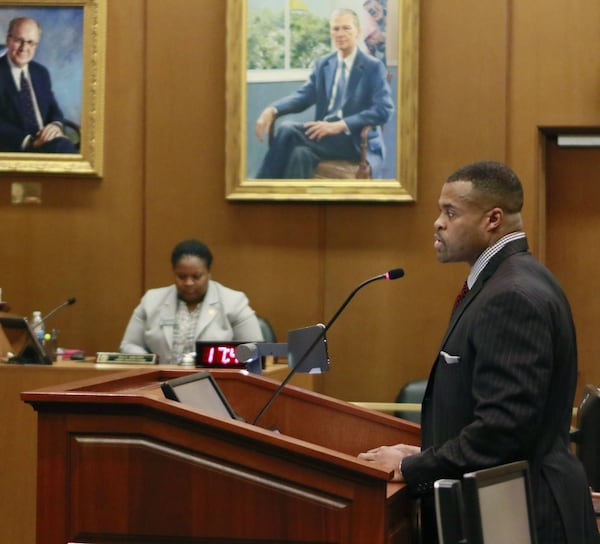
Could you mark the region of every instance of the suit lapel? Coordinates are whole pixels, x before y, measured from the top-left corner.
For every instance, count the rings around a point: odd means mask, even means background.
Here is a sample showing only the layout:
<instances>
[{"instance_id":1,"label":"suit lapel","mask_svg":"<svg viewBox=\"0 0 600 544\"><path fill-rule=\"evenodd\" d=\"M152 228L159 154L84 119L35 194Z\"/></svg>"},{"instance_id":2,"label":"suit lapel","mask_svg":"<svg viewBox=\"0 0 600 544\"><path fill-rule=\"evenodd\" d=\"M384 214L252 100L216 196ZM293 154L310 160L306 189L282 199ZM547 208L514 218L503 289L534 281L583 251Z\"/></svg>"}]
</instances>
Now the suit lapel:
<instances>
[{"instance_id":1,"label":"suit lapel","mask_svg":"<svg viewBox=\"0 0 600 544\"><path fill-rule=\"evenodd\" d=\"M326 101L325 110L327 110L328 106L332 93L333 85L337 68L337 58L334 53L326 62L324 68L325 87L326 93Z\"/></svg>"},{"instance_id":2,"label":"suit lapel","mask_svg":"<svg viewBox=\"0 0 600 544\"><path fill-rule=\"evenodd\" d=\"M514 254L528 250L528 243L526 238L522 238L509 243L500 250L489 262L482 271L473 286L465 296L460 306L451 314L450 322L441 344L443 346L463 314L482 289L487 281L495 272L503 261Z\"/></svg>"},{"instance_id":3,"label":"suit lapel","mask_svg":"<svg viewBox=\"0 0 600 544\"><path fill-rule=\"evenodd\" d=\"M360 80L363 76L364 70L364 54L359 50L358 50L351 70L347 85L346 101L352 98L355 94L354 92L357 87Z\"/></svg>"},{"instance_id":4,"label":"suit lapel","mask_svg":"<svg viewBox=\"0 0 600 544\"><path fill-rule=\"evenodd\" d=\"M11 71L9 62L5 54L0 60L0 73L2 78L6 83L4 85L8 96L9 96L13 103L15 108L23 115L21 102L19 98L19 92L14 81Z\"/></svg>"},{"instance_id":5,"label":"suit lapel","mask_svg":"<svg viewBox=\"0 0 600 544\"><path fill-rule=\"evenodd\" d=\"M207 328L217 315L218 311L218 298L216 288L211 280L210 282L201 308L200 315L197 322L196 329L196 338Z\"/></svg>"},{"instance_id":6,"label":"suit lapel","mask_svg":"<svg viewBox=\"0 0 600 544\"><path fill-rule=\"evenodd\" d=\"M45 118L49 108L49 99L48 90L44 84L44 81L37 67L32 61L29 65L30 78L35 93L37 104L43 120Z\"/></svg>"},{"instance_id":7,"label":"suit lapel","mask_svg":"<svg viewBox=\"0 0 600 544\"><path fill-rule=\"evenodd\" d=\"M159 323L169 349L172 349L173 344L174 328L176 323L177 297L177 291L174 285L165 298L159 310Z\"/></svg>"}]
</instances>

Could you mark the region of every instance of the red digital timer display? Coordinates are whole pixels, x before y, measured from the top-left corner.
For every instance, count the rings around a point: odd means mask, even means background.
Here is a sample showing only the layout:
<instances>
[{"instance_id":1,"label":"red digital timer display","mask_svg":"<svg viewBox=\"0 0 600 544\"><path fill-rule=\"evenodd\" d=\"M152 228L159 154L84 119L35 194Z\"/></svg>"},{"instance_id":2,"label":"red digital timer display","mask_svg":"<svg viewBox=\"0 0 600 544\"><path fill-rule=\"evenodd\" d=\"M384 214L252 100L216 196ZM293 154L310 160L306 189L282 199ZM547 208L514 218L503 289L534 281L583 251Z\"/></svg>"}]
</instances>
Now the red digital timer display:
<instances>
[{"instance_id":1,"label":"red digital timer display","mask_svg":"<svg viewBox=\"0 0 600 544\"><path fill-rule=\"evenodd\" d=\"M196 343L196 365L203 367L222 367L245 368L247 364L239 361L235 355L236 347L242 342L199 342Z\"/></svg>"}]
</instances>

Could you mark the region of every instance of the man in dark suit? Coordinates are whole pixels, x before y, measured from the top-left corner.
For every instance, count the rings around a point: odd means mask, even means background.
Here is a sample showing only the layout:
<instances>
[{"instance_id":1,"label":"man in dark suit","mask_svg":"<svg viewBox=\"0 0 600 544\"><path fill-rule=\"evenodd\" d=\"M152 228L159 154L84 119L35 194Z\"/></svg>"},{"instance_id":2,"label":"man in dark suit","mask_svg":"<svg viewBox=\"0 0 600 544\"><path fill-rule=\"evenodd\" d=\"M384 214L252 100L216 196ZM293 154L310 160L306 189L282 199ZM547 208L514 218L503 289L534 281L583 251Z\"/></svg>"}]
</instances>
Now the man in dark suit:
<instances>
[{"instance_id":1,"label":"man in dark suit","mask_svg":"<svg viewBox=\"0 0 600 544\"><path fill-rule=\"evenodd\" d=\"M284 121L278 125L275 135L256 177L264 179L309 179L319 161L325 159L360 160L360 134L363 126L370 125L375 127L369 132L367 156L374 178L380 177L385 150L381 129L381 125L388 121L394 109L390 88L387 79L387 70L381 61L358 50L359 22L357 14L350 9L340 9L333 12L330 22L330 32L337 51L318 59L308 81L296 92L275 102L263 110L256 123L256 134L261 142L277 116L304 111L315 104L315 120L307 123Z\"/></svg>"},{"instance_id":2,"label":"man in dark suit","mask_svg":"<svg viewBox=\"0 0 600 544\"><path fill-rule=\"evenodd\" d=\"M422 406L422 448L400 444L375 448L359 456L364 459L378 462L395 471L395 478L406 482L409 488L421 498L425 542L436 542L432 483L441 478L459 478L467 472L520 460L528 460L531 473L535 518L539 543L583 544L595 542L599 539L586 477L582 465L570 450L569 433L577 376L577 355L575 330L569 304L559 284L549 271L530 254L521 219L523 196L521 183L513 171L501 163L479 162L464 167L453 173L443 185L439 202L440 214L435 223L434 247L440 262L467 262L471 267L466 287L457 298L439 353L431 371Z\"/></svg>"},{"instance_id":3,"label":"man in dark suit","mask_svg":"<svg viewBox=\"0 0 600 544\"><path fill-rule=\"evenodd\" d=\"M53 94L50 76L46 68L33 60L41 35L41 29L36 20L30 18L20 17L10 21L6 40L7 52L0 59L0 151L12 152L17 151L48 153L78 153L77 149L63 134L63 114Z\"/></svg>"}]
</instances>

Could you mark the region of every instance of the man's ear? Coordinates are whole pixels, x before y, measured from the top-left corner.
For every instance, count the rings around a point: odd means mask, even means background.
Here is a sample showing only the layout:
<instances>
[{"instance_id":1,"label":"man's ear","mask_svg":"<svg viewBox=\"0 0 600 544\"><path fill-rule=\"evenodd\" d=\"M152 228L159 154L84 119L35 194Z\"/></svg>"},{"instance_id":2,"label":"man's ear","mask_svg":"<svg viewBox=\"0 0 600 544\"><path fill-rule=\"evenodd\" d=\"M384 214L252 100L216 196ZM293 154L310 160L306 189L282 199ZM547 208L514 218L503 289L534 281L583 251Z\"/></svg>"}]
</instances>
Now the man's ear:
<instances>
[{"instance_id":1,"label":"man's ear","mask_svg":"<svg viewBox=\"0 0 600 544\"><path fill-rule=\"evenodd\" d=\"M488 221L490 230L499 228L502 224L504 215L503 209L496 207L488 212Z\"/></svg>"}]
</instances>

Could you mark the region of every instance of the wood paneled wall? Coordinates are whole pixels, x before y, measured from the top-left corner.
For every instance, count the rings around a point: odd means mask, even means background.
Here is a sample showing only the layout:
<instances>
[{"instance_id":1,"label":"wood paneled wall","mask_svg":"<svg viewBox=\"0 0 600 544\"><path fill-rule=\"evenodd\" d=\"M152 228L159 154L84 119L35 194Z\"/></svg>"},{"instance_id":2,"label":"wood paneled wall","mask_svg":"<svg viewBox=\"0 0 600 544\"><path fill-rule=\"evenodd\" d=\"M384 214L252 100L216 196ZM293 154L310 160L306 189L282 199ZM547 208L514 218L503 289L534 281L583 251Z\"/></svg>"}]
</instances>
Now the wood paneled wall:
<instances>
[{"instance_id":1,"label":"wood paneled wall","mask_svg":"<svg viewBox=\"0 0 600 544\"><path fill-rule=\"evenodd\" d=\"M466 162L487 158L507 161L519 172L526 190L525 223L536 253L544 237L538 126L600 125L600 103L598 96L600 3L595 0L529 0L430 0L421 3L420 36L418 202L409 204L228 203L224 197L225 131L225 24L227 3L222 0L108 0L104 179L43 178L43 204L38 207L15 207L10 205L10 175L0 181L0 210L4 228L0 253L0 286L15 312L29 315L34 308L46 312L69 296L77 296L78 303L52 318L65 347L82 347L88 352L116 349L131 311L145 290L171 282L169 256L173 245L182 238L197 237L209 243L215 254L213 278L247 293L256 311L270 319L283 341L288 329L327 321L351 290L364 279L400 265L407 276L393 283L377 282L359 293L328 334L332 371L318 381L322 392L349 400L390 401L404 381L426 376L445 328L454 295L468 271L466 265L440 265L431 246L440 185L449 173Z\"/></svg>"}]
</instances>

